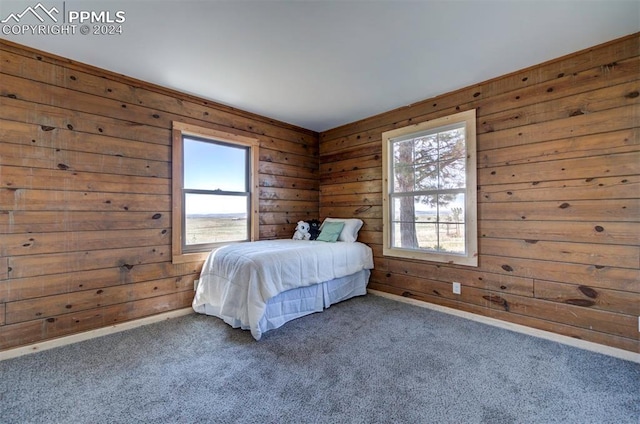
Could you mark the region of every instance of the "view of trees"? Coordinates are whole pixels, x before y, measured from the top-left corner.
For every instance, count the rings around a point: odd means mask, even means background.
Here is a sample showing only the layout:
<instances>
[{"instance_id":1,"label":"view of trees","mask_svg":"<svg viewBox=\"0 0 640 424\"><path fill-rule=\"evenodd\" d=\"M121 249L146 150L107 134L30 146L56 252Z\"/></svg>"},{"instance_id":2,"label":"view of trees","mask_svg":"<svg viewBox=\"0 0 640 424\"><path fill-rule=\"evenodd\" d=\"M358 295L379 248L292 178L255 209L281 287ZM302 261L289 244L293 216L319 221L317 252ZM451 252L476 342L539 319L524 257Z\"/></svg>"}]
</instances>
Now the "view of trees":
<instances>
[{"instance_id":1,"label":"view of trees","mask_svg":"<svg viewBox=\"0 0 640 424\"><path fill-rule=\"evenodd\" d=\"M464 124L435 133L428 133L393 142L392 152L393 156L393 191L391 195L394 227L400 225L400 240L394 240L395 247L412 248L425 248L420 246L417 227L416 204L427 205L436 212L434 230L436 235L447 219L451 222L459 224L465 216L461 207L452 208L451 214L445 214L446 207L465 191L465 167L466 157Z\"/></svg>"}]
</instances>

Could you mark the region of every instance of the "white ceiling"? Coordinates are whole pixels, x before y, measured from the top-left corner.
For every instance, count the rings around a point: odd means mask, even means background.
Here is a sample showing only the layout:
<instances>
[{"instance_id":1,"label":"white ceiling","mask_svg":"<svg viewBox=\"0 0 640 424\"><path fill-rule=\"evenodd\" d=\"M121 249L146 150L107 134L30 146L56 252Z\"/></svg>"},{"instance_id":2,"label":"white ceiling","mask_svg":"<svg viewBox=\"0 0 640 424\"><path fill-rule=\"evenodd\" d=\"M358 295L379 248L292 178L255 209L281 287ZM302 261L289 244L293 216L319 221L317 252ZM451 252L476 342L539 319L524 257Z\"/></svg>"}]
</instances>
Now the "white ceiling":
<instances>
[{"instance_id":1,"label":"white ceiling","mask_svg":"<svg viewBox=\"0 0 640 424\"><path fill-rule=\"evenodd\" d=\"M67 12L75 10L126 12L121 35L0 35L6 39L78 61L317 131L322 131L486 80L636 32L640 31L640 0L388 0L368 1L364 0L166 1L55 1L39 0L46 7L56 7ZM37 4L38 0L26 1L0 0L0 20Z\"/></svg>"}]
</instances>

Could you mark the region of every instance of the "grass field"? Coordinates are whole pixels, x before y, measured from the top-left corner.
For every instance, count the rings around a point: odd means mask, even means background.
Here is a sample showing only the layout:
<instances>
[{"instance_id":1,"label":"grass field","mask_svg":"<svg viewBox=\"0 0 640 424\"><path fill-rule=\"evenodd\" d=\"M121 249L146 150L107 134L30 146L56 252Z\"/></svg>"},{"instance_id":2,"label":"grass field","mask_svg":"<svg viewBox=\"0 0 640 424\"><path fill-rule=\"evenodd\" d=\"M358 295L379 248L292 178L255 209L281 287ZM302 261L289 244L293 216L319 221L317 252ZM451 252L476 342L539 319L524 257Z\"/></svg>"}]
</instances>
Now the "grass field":
<instances>
[{"instance_id":1,"label":"grass field","mask_svg":"<svg viewBox=\"0 0 640 424\"><path fill-rule=\"evenodd\" d=\"M212 216L193 215L187 216L186 223L186 244L214 243L245 240L247 239L247 221L246 217L232 216Z\"/></svg>"},{"instance_id":2,"label":"grass field","mask_svg":"<svg viewBox=\"0 0 640 424\"><path fill-rule=\"evenodd\" d=\"M444 222L437 223L434 217L424 216L418 216L415 225L417 241L420 248L432 251L464 254L465 250L465 241L464 237L465 231L465 227L464 223ZM401 237L400 223L395 223L393 236L396 241L395 245L399 248Z\"/></svg>"}]
</instances>

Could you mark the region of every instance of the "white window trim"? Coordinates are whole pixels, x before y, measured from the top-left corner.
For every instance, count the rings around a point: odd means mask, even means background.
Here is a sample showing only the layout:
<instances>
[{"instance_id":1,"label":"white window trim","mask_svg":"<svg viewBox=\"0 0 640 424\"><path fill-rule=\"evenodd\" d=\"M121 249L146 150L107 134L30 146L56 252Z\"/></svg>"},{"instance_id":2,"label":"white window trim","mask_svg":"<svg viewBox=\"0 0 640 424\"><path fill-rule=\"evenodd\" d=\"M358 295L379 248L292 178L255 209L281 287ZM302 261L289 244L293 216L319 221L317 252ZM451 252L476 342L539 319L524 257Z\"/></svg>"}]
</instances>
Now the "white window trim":
<instances>
[{"instance_id":1,"label":"white window trim","mask_svg":"<svg viewBox=\"0 0 640 424\"><path fill-rule=\"evenodd\" d=\"M250 240L255 242L259 237L259 205L258 192L259 140L229 132L174 121L172 133L172 263L182 263L203 260L209 255L210 251L183 253L183 241L182 218L183 209L182 200L182 191L184 184L183 159L183 136L188 135L196 137L212 139L237 145L250 147L250 175L251 199L250 212L251 216L250 235Z\"/></svg>"},{"instance_id":2,"label":"white window trim","mask_svg":"<svg viewBox=\"0 0 640 424\"><path fill-rule=\"evenodd\" d=\"M474 109L428 121L384 132L382 136L383 176L382 184L383 202L383 255L388 256L478 267L477 214L477 172L476 149L476 110ZM391 216L389 194L392 190L391 183L391 177L390 146L393 139L404 136L454 124L465 122L465 138L467 154L466 167L465 222L465 239L467 255L463 255L440 253L422 250L404 249L391 246L391 236L392 226L390 222Z\"/></svg>"}]
</instances>

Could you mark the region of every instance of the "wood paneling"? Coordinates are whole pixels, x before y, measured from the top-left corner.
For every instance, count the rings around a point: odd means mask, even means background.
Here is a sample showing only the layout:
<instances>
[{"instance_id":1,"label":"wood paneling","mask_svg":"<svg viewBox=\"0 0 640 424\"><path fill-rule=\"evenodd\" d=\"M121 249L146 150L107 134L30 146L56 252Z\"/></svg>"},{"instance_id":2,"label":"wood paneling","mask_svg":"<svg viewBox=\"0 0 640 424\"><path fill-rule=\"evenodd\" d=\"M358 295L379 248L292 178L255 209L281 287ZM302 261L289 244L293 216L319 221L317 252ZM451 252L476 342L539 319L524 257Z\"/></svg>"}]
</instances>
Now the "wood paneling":
<instances>
[{"instance_id":1,"label":"wood paneling","mask_svg":"<svg viewBox=\"0 0 640 424\"><path fill-rule=\"evenodd\" d=\"M581 52L340 127L320 133L320 217L362 217L364 224L359 237L374 249L376 270L372 273L371 288L640 353L638 322L640 311L640 89L640 37L636 34ZM382 257L382 165L380 156L382 132L473 108L477 109L479 268L474 268ZM452 294L452 281L462 282L462 295Z\"/></svg>"},{"instance_id":2,"label":"wood paneling","mask_svg":"<svg viewBox=\"0 0 640 424\"><path fill-rule=\"evenodd\" d=\"M2 59L0 70L0 350L191 306L194 284L203 263L171 264L171 125L173 120L258 139L260 144L259 178L260 238L291 238L297 220L319 217L319 134L277 121L40 52L0 40Z\"/></svg>"},{"instance_id":3,"label":"wood paneling","mask_svg":"<svg viewBox=\"0 0 640 424\"><path fill-rule=\"evenodd\" d=\"M637 322L640 311L640 83L640 37L635 35L318 134L287 124L1 41L3 62L0 77L0 350L189 306L193 295L192 284L203 263L171 264L171 197L170 162L171 124L173 120L257 138L260 143L259 184L260 238L290 238L297 220L318 217L360 217L364 222L359 239L373 247L376 268L371 279L372 288L632 351L640 351ZM471 268L384 257L382 253L381 132L474 108L478 109L478 190L479 268ZM452 294L452 281L462 282L462 295Z\"/></svg>"}]
</instances>

